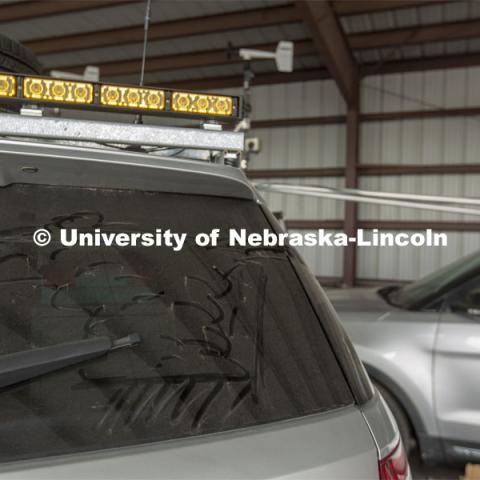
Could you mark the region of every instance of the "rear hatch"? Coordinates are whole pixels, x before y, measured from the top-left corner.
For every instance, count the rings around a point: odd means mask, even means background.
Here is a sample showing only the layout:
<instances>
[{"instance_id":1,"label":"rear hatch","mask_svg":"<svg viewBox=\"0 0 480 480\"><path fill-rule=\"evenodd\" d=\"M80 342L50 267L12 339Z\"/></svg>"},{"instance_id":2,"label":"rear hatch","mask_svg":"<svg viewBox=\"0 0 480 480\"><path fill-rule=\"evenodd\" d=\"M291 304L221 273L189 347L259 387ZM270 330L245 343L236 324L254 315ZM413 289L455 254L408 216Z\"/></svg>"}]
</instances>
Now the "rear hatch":
<instances>
[{"instance_id":1,"label":"rear hatch","mask_svg":"<svg viewBox=\"0 0 480 480\"><path fill-rule=\"evenodd\" d=\"M135 349L118 350L103 358L0 390L0 460L8 471L5 478L15 478L13 470L62 456L79 463L74 469L78 478L216 477L252 477L256 478L330 476L337 478L375 478L378 454L366 423L354 404L353 396L320 321L293 268L289 250L227 246L228 229L258 232L271 227L256 202L238 198L135 190L16 184L0 188L0 204L9 206L0 218L0 353L8 353L96 336L119 338L134 332L143 338ZM151 247L61 246L60 229L82 233L103 232L124 233L168 231L188 234L180 252L167 245ZM220 228L221 236L217 246L199 247L194 240L197 234ZM32 242L32 232L41 227L50 230L53 242L40 248ZM58 478L65 478L68 466L57 466L54 471ZM88 464L80 461L86 452L97 452ZM43 472L50 478L55 476L49 468L31 474L36 479ZM27 471L21 471L18 478L27 478Z\"/></svg>"}]
</instances>

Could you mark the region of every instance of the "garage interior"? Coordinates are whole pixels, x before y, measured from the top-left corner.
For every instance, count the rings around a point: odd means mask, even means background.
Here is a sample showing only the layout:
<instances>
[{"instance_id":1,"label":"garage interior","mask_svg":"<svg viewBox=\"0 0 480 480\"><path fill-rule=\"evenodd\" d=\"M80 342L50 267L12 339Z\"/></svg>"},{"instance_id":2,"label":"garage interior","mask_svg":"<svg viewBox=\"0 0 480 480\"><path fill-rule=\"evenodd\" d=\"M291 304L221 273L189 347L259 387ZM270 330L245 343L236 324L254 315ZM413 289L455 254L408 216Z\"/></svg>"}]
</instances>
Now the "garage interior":
<instances>
[{"instance_id":1,"label":"garage interior","mask_svg":"<svg viewBox=\"0 0 480 480\"><path fill-rule=\"evenodd\" d=\"M247 174L254 181L286 183L429 195L477 197L480 174L480 1L424 0L338 0L323 2L270 0L248 1L152 1L144 85L241 94L244 66L237 49L244 47L273 51L279 41L294 41L294 72L280 74L272 60L252 60L252 129L247 136L259 138L261 150L251 156ZM428 229L448 233L448 247L390 247L300 248L300 252L324 287L364 287L408 282L422 277L479 249L480 223L472 216L295 196L265 192L265 198L271 210L281 212L289 232L313 232L320 229L354 235L357 229L413 232ZM4 1L0 3L1 33L22 42L37 55L46 72L57 70L81 74L87 65L99 66L101 80L122 83L139 83L144 29L145 1L132 0ZM449 470L432 473L422 468L417 478L458 478L457 473Z\"/></svg>"},{"instance_id":2,"label":"garage interior","mask_svg":"<svg viewBox=\"0 0 480 480\"><path fill-rule=\"evenodd\" d=\"M241 47L274 50L278 40L292 40L296 47L293 73L278 73L273 60L253 61L252 135L261 139L261 152L253 156L248 170L251 179L409 193L474 196L478 190L480 141L477 133L480 110L480 1L353 1L334 1L323 19L312 20L307 8L283 1L237 2L152 2L145 84L241 93L243 65L235 50ZM356 206L342 202L266 193L270 208L282 212L290 231L312 231L319 228L352 233L357 228L378 228L384 231L431 229L449 232L449 245L445 248L387 248L305 249L301 252L324 285L363 285L416 279L478 248L478 223L458 215L371 205ZM142 53L144 1L105 1L31 2L2 2L0 12L1 32L23 42L37 54L45 68L81 73L87 65L99 66L102 80L130 83L138 82Z\"/></svg>"}]
</instances>

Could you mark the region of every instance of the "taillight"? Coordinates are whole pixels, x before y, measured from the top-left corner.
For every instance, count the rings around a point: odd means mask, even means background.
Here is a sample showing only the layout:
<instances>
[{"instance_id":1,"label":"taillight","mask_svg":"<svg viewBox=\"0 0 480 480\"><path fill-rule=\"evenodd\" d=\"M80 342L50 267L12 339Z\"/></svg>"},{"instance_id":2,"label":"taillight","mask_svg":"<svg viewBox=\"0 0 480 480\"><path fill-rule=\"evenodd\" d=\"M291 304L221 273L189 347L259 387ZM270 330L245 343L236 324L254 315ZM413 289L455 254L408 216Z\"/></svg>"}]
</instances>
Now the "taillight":
<instances>
[{"instance_id":1,"label":"taillight","mask_svg":"<svg viewBox=\"0 0 480 480\"><path fill-rule=\"evenodd\" d=\"M411 478L410 476L408 460L406 454L400 441L392 452L379 461L379 480L407 480Z\"/></svg>"}]
</instances>

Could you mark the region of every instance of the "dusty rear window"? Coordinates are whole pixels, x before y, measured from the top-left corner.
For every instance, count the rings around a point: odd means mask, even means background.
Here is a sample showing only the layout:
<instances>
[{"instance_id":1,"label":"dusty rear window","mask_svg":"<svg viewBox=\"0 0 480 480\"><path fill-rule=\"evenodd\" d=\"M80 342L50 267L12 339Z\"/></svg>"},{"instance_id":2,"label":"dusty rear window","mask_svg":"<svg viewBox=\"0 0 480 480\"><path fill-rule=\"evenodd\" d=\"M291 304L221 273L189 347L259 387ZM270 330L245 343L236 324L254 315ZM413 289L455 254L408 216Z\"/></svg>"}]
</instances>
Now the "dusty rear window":
<instances>
[{"instance_id":1,"label":"dusty rear window","mask_svg":"<svg viewBox=\"0 0 480 480\"><path fill-rule=\"evenodd\" d=\"M0 189L0 202L3 207L0 224L0 354L103 335L118 338L137 331L144 341L134 349L118 350L105 357L0 390L0 460L6 461L115 447L240 428L325 411L353 403L350 392L319 322L291 265L288 251L227 247L224 241L215 248L197 247L193 241L194 234L212 229L247 228L249 232L260 232L269 226L259 207L250 201L201 196L41 186L16 185ZM156 227L189 234L185 248L177 253L166 247L62 247L56 240L61 227L90 231L96 227L106 231L153 231ZM54 241L43 249L32 244L32 231L45 225L51 230Z\"/></svg>"}]
</instances>

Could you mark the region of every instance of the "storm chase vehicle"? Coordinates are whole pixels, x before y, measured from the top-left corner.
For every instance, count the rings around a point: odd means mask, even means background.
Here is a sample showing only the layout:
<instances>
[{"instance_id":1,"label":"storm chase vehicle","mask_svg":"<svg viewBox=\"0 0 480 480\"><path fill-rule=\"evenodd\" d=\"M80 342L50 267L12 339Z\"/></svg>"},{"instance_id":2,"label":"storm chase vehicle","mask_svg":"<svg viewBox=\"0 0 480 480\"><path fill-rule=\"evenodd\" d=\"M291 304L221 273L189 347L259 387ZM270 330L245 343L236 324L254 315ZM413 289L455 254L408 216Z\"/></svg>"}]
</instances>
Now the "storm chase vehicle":
<instances>
[{"instance_id":1,"label":"storm chase vehicle","mask_svg":"<svg viewBox=\"0 0 480 480\"><path fill-rule=\"evenodd\" d=\"M476 252L437 271L420 280L404 286L391 286L380 289L330 290L329 295L372 380L382 392L397 420L407 451L416 442L426 462L478 463L480 457L480 252Z\"/></svg>"},{"instance_id":2,"label":"storm chase vehicle","mask_svg":"<svg viewBox=\"0 0 480 480\"><path fill-rule=\"evenodd\" d=\"M221 239L216 247L199 247L193 240L198 233L214 230L246 229L248 233L281 229L240 168L228 164L243 145L243 134L224 131L133 125L0 114L0 314L0 479L53 478L321 478L408 479L410 475L400 436L390 412L368 379L325 294L296 252L288 248L230 247ZM40 104L61 104L62 100L51 96L55 85L59 97L63 90L88 108L99 108L140 111L133 99L149 97L164 115L178 107L186 116L232 115L239 98L111 86L25 77L3 75L11 99L32 91ZM111 232L150 232L159 228L188 234L180 252L168 247L62 246L58 239L62 229ZM40 247L31 240L39 228L49 231L52 242ZM192 159L192 149L202 153Z\"/></svg>"}]
</instances>

